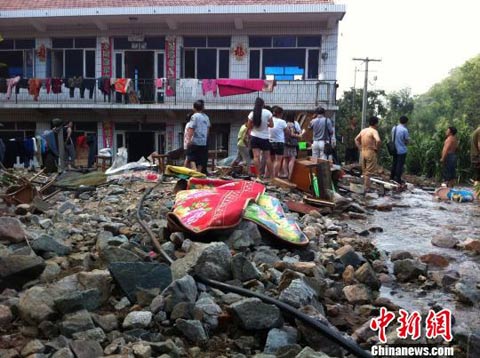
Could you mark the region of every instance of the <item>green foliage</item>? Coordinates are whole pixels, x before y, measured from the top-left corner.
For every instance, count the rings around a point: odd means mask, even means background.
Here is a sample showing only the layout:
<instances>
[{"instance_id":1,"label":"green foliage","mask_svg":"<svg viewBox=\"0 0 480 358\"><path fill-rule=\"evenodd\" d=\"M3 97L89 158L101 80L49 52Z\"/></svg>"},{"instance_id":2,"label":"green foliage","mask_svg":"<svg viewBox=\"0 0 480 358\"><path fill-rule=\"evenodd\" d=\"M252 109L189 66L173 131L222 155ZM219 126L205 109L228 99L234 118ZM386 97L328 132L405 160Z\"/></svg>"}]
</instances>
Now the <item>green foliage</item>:
<instances>
[{"instance_id":1,"label":"green foliage","mask_svg":"<svg viewBox=\"0 0 480 358\"><path fill-rule=\"evenodd\" d=\"M445 138L445 131L448 126L455 126L458 131L457 136L459 143L457 169L458 179L463 182L470 178L470 153L471 133L480 123L480 59L478 55L460 67L453 70L447 78L436 84L427 92L417 97L413 97L409 89L404 89L400 91L386 94L382 91L369 92L369 116L373 114L380 116L379 133L384 143L389 139L391 128L397 123L400 116L405 115L410 119L408 124L411 140L407 157L406 168L409 173L428 177L441 178L441 166L439 162ZM338 119L341 127L352 112L361 117L361 91L357 90L354 96L351 91L344 92L344 97L338 102L339 106ZM380 163L387 168L391 165L391 159L384 145L380 153Z\"/></svg>"}]
</instances>

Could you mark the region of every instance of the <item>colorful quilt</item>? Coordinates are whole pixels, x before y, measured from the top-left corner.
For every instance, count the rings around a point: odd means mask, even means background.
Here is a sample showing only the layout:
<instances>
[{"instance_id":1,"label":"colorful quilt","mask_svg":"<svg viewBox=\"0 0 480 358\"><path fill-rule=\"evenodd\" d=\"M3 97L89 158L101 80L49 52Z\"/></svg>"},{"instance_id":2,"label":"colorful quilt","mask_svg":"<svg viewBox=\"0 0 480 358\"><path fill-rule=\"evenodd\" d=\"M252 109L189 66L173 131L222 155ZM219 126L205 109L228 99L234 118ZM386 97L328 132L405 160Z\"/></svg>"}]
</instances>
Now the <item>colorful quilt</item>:
<instances>
[{"instance_id":1,"label":"colorful quilt","mask_svg":"<svg viewBox=\"0 0 480 358\"><path fill-rule=\"evenodd\" d=\"M271 233L277 238L288 243L295 245L303 246L307 245L309 241L305 234L299 228L295 220L286 217L280 202L278 199L267 195L261 195L255 203L253 202L248 205L243 217L255 223Z\"/></svg>"},{"instance_id":2,"label":"colorful quilt","mask_svg":"<svg viewBox=\"0 0 480 358\"><path fill-rule=\"evenodd\" d=\"M308 244L309 240L303 233L294 220L286 218L279 200L267 195L263 195L265 188L262 184L250 181L230 181L215 179L190 178L186 189L177 193L173 212L167 214L169 225L172 230L185 231L195 234L202 234L210 231L236 227L243 218L252 221L263 228L282 241L295 245L303 246Z\"/></svg>"},{"instance_id":3,"label":"colorful quilt","mask_svg":"<svg viewBox=\"0 0 480 358\"><path fill-rule=\"evenodd\" d=\"M240 223L244 211L250 201L254 201L264 192L265 188L262 184L249 181L227 181L212 179L205 179L191 178L187 186L188 190L183 190L177 193L173 212L168 213L167 217L170 225L177 229L182 228L187 231L197 234L205 233L209 231L234 227Z\"/></svg>"}]
</instances>

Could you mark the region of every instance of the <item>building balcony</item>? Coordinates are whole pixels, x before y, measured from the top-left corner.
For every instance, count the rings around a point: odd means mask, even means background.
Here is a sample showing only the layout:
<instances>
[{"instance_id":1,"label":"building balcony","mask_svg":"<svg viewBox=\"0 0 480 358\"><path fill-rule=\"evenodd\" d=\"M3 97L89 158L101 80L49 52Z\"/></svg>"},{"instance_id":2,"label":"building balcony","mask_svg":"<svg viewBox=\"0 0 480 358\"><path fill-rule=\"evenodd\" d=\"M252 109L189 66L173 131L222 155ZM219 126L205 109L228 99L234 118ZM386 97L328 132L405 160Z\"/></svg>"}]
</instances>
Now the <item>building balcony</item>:
<instances>
[{"instance_id":1,"label":"building balcony","mask_svg":"<svg viewBox=\"0 0 480 358\"><path fill-rule=\"evenodd\" d=\"M5 93L0 93L0 109L29 108L66 108L144 109L168 109L173 110L190 109L196 100L203 99L210 110L251 110L256 97L262 97L268 105L280 105L286 110L310 110L320 105L329 110L337 110L336 101L336 81L299 80L289 81L278 81L272 92L257 91L252 93L221 97L212 93L203 94L201 80L193 87L186 87L178 78L175 83L176 87L174 94L167 95L165 91L166 83L160 88L157 88L155 79L142 79L135 81L131 81L130 89L126 95L113 91L107 96L100 90L98 81L90 81L90 87L83 85L71 89L62 84L61 93L47 92L43 83L37 99L34 98L26 87L11 91L10 100Z\"/></svg>"}]
</instances>

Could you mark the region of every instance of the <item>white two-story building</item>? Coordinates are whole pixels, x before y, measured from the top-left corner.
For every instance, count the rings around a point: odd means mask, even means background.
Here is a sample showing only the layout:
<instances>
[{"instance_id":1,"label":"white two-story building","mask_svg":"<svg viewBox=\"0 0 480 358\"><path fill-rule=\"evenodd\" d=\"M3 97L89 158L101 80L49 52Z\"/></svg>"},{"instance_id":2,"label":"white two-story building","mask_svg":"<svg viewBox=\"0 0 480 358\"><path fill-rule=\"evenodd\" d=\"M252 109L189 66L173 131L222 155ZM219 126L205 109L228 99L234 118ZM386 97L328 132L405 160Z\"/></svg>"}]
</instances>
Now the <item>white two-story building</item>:
<instances>
[{"instance_id":1,"label":"white two-story building","mask_svg":"<svg viewBox=\"0 0 480 358\"><path fill-rule=\"evenodd\" d=\"M0 122L5 125L0 130L2 139L31 136L48 128L53 117L74 121L76 134L95 133L98 139L99 148L128 146L130 161L155 151L163 153L181 146L186 116L195 100L204 99L211 122L210 148L228 149L230 154L235 152L236 134L258 95L269 105L276 105L298 113L311 110L320 104L331 111L336 110L338 24L345 14L345 6L326 0L147 0L58 0L52 1L0 0L0 64ZM239 85L256 88L248 93L220 92L219 83ZM276 81L276 86L266 92L258 88L259 80Z\"/></svg>"}]
</instances>

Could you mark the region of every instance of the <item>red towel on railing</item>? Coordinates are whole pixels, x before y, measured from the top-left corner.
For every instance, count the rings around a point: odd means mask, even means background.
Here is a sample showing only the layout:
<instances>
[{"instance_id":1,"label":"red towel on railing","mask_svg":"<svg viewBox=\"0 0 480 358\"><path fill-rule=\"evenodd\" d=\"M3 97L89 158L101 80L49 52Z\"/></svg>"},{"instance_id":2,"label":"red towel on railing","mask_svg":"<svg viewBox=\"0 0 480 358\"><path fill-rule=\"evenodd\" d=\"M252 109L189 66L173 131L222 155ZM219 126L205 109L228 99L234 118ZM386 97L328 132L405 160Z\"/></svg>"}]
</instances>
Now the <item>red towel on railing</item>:
<instances>
[{"instance_id":1,"label":"red towel on railing","mask_svg":"<svg viewBox=\"0 0 480 358\"><path fill-rule=\"evenodd\" d=\"M204 96L211 91L216 98L217 92L217 88L218 88L217 84L217 80L213 79L203 79L202 82L202 91Z\"/></svg>"},{"instance_id":2,"label":"red towel on railing","mask_svg":"<svg viewBox=\"0 0 480 358\"><path fill-rule=\"evenodd\" d=\"M62 92L61 87L62 89L62 79L58 78L53 78L52 81L52 93L57 94L61 93Z\"/></svg>"},{"instance_id":3,"label":"red towel on railing","mask_svg":"<svg viewBox=\"0 0 480 358\"><path fill-rule=\"evenodd\" d=\"M264 88L264 80L260 79L217 79L217 84L220 97L230 96L255 92L260 91Z\"/></svg>"},{"instance_id":4,"label":"red towel on railing","mask_svg":"<svg viewBox=\"0 0 480 358\"><path fill-rule=\"evenodd\" d=\"M33 96L34 101L38 101L41 85L41 79L33 78L28 80L28 86L29 94Z\"/></svg>"},{"instance_id":5,"label":"red towel on railing","mask_svg":"<svg viewBox=\"0 0 480 358\"><path fill-rule=\"evenodd\" d=\"M118 78L114 83L114 85L115 91L123 94L127 93L127 91L131 81L131 79L127 78Z\"/></svg>"}]
</instances>

